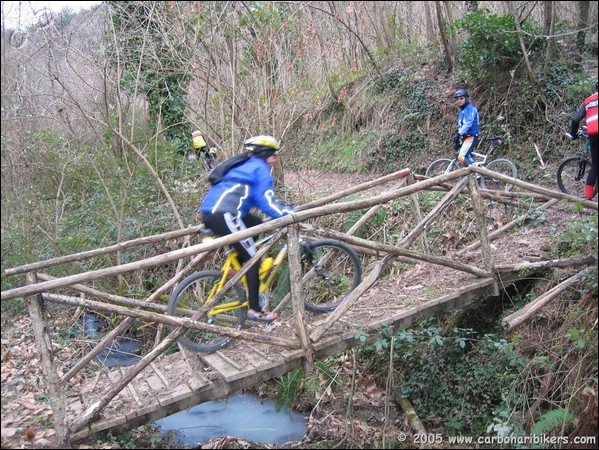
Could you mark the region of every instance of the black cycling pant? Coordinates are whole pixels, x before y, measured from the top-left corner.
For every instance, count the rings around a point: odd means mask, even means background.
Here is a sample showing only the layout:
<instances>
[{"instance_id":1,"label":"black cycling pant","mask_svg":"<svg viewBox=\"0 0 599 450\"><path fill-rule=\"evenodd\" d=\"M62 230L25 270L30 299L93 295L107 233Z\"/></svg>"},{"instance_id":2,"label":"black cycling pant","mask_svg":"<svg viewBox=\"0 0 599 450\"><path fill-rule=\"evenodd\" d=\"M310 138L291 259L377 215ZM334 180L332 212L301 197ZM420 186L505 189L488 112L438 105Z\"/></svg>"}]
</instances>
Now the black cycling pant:
<instances>
[{"instance_id":1,"label":"black cycling pant","mask_svg":"<svg viewBox=\"0 0 599 450\"><path fill-rule=\"evenodd\" d=\"M599 135L593 135L588 137L590 143L591 151L591 158L592 160L591 169L588 174L586 184L587 185L595 186L597 181L598 171L598 163L599 165L598 156L598 141Z\"/></svg>"},{"instance_id":2,"label":"black cycling pant","mask_svg":"<svg viewBox=\"0 0 599 450\"><path fill-rule=\"evenodd\" d=\"M202 222L216 234L222 237L263 223L259 217L251 214L242 219L230 213L202 213ZM257 312L261 311L259 299L259 260L246 272L246 277L248 285L249 307ZM250 260L257 252L254 238L250 237L232 244L239 255L239 260L243 264Z\"/></svg>"}]
</instances>

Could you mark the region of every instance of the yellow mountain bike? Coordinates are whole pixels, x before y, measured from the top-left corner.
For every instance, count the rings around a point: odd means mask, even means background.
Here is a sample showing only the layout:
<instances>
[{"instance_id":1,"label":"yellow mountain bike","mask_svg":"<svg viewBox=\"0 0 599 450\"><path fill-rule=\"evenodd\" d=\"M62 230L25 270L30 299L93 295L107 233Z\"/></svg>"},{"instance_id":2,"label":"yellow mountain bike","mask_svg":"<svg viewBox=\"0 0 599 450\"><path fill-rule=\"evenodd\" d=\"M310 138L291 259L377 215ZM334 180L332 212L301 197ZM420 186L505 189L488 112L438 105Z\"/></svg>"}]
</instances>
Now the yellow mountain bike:
<instances>
[{"instance_id":1,"label":"yellow mountain bike","mask_svg":"<svg viewBox=\"0 0 599 450\"><path fill-rule=\"evenodd\" d=\"M356 250L344 243L331 239L309 240L301 239L302 296L306 310L318 313L333 311L354 288L361 282L361 265ZM179 283L169 298L167 313L171 315L189 316L213 298L242 266L238 258L238 253L231 247L225 247L226 257L220 270L202 270L187 277ZM249 303L247 299L245 276L242 280L227 291L203 319L211 324L241 329L246 321ZM288 253L286 244L281 246L275 256L263 258L260 268L260 293L261 307L268 303L274 292L280 298L289 291L289 283L287 257ZM179 338L179 342L186 347L199 352L212 352L223 348L229 344L232 338L204 331L190 329ZM257 242L258 247L273 239L274 235L270 235Z\"/></svg>"}]
</instances>

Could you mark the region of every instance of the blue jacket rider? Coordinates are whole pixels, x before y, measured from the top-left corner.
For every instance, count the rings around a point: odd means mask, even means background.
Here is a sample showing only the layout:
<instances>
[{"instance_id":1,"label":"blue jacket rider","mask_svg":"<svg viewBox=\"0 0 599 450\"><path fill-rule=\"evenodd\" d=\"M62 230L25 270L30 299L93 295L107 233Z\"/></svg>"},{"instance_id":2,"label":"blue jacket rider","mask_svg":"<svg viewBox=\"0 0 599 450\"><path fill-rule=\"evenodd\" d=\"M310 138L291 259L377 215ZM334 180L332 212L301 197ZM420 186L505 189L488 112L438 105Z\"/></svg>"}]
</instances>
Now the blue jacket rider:
<instances>
[{"instance_id":1,"label":"blue jacket rider","mask_svg":"<svg viewBox=\"0 0 599 450\"><path fill-rule=\"evenodd\" d=\"M212 187L205 197L200 209L203 214L229 213L234 218L243 220L247 217L251 208L256 207L272 218L278 218L294 210L287 204L282 202L275 197L273 186L273 180L268 163L260 157L254 154L244 163L231 169L224 175L223 180Z\"/></svg>"},{"instance_id":2,"label":"blue jacket rider","mask_svg":"<svg viewBox=\"0 0 599 450\"><path fill-rule=\"evenodd\" d=\"M479 129L479 117L478 110L469 100L469 93L464 89L458 89L455 93L454 97L460 109L458 116L458 129L457 136L454 135L454 144L459 152L458 155L458 161L467 167L475 161L471 154L475 147L478 141Z\"/></svg>"},{"instance_id":3,"label":"blue jacket rider","mask_svg":"<svg viewBox=\"0 0 599 450\"><path fill-rule=\"evenodd\" d=\"M281 217L294 211L293 206L285 203L276 198L273 188L273 178L271 174L271 168L277 160L280 144L274 137L261 135L247 139L243 144L246 150L252 154L248 160L228 170L220 181L211 187L200 207L203 223L221 237L262 223L261 218L249 212L254 206L273 219ZM248 285L249 307L246 317L250 320L270 322L278 318L277 314L267 311L265 305L260 306L259 283L259 264L254 264L246 274ZM249 237L231 245L239 252L239 260L243 264L257 253L254 238Z\"/></svg>"}]
</instances>

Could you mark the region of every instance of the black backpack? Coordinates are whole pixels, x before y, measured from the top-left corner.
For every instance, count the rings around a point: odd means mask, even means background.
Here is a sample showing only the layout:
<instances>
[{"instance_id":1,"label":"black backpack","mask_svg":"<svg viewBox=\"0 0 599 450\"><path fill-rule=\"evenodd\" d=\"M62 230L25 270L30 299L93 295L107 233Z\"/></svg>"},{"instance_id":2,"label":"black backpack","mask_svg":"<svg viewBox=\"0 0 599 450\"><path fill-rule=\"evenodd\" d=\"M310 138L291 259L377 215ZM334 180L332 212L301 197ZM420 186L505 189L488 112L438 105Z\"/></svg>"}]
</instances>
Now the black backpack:
<instances>
[{"instance_id":1,"label":"black backpack","mask_svg":"<svg viewBox=\"0 0 599 450\"><path fill-rule=\"evenodd\" d=\"M248 151L230 158L222 162L212 169L208 177L209 182L214 185L220 182L223 178L226 173L231 169L243 163L249 159L251 155Z\"/></svg>"}]
</instances>

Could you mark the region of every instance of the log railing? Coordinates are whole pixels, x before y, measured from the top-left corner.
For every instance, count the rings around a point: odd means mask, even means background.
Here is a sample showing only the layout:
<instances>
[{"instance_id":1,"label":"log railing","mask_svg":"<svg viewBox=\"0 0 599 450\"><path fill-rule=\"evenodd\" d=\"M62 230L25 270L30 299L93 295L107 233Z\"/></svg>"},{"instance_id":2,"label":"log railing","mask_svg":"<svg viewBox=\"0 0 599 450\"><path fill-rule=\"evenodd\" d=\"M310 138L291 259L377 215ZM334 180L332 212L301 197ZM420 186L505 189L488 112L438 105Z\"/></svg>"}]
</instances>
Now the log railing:
<instances>
[{"instance_id":1,"label":"log railing","mask_svg":"<svg viewBox=\"0 0 599 450\"><path fill-rule=\"evenodd\" d=\"M83 428L138 374L164 352L189 328L213 331L220 334L304 351L306 368L310 369L313 359L312 343L317 342L370 287L375 284L386 267L397 259L404 261L424 261L449 267L487 280L495 278L495 290L501 272L523 270L522 263L500 266L495 265L490 245L491 240L522 223L522 217L517 218L493 233L487 233L483 199L509 204L522 197L546 202L537 209L549 208L560 200L581 201L575 197L504 176L480 167L462 169L433 178L415 176L407 169L358 185L301 206L292 214L237 233L130 263L57 278L38 272L49 267L117 252L127 248L170 239L184 238L200 231L202 224L191 228L132 240L102 248L3 270L4 277L27 273L27 285L1 292L1 301L7 301L20 297L28 297L34 332L41 358L55 420L55 427L60 441L67 445L70 434ZM279 231L271 246L285 234L288 230L290 275L292 282L290 295L279 304L279 308L292 299L298 340L278 338L243 330L212 326L200 321L212 305L207 305L187 318L164 315L165 307L155 302L158 297L170 291L183 276L195 269L210 252L245 238ZM344 241L363 251L380 256L380 260L364 278L361 283L319 327L308 334L304 325L299 264L299 227L313 233ZM147 354L74 423L66 424L62 386L88 363L112 340L126 331L135 318L175 328ZM42 313L43 300L122 315L126 318L70 371L60 379L51 354L51 345ZM472 200L479 239L455 254L480 247L483 255L483 269L429 253L426 237L427 228L466 188ZM145 300L141 301L100 291L83 283L152 267L192 257L191 262ZM416 225L396 246L355 237L354 233L387 202L407 196L411 203ZM367 209L360 220L346 233L322 229L305 223L308 219ZM475 177L476 173L497 178L517 186L520 191L508 193L479 190ZM443 189L449 191L424 218L420 213L418 194L428 189ZM396 181L396 185L387 191L365 198L342 202L335 202L351 194ZM252 262L257 261L270 248L266 244L227 284L212 303L243 276ZM593 264L597 259L589 256L585 258L545 262L546 267ZM101 300L84 299L50 292L66 287ZM419 238L422 252L407 249ZM583 206L597 209L597 203L583 200ZM508 325L515 326L526 315L520 315Z\"/></svg>"}]
</instances>

